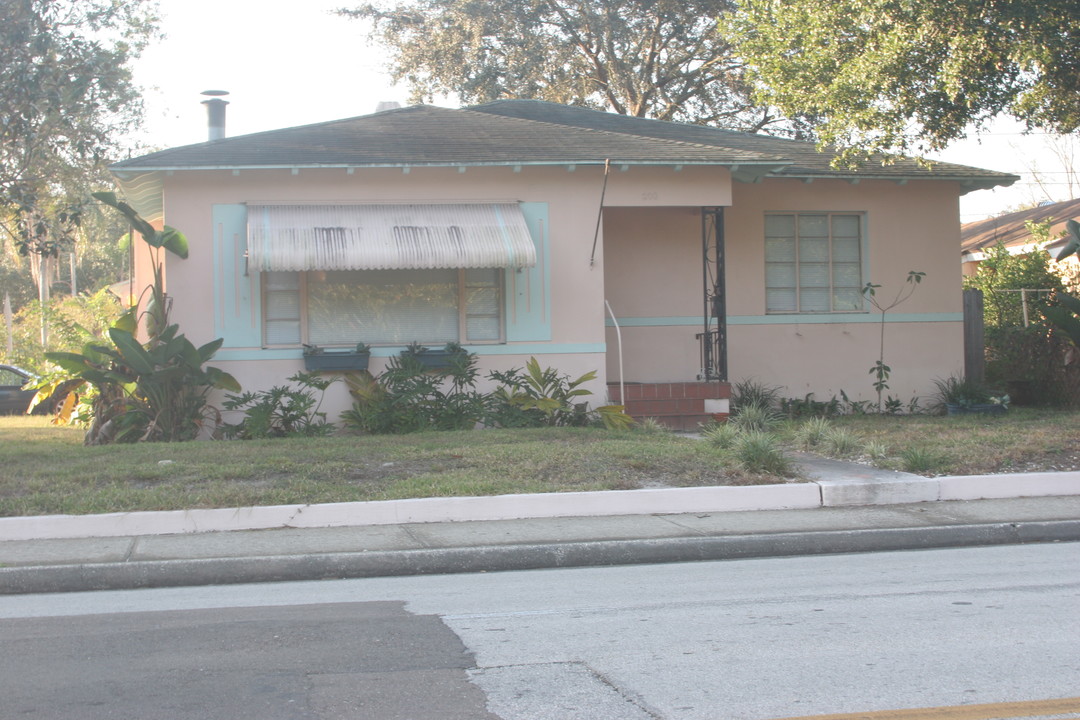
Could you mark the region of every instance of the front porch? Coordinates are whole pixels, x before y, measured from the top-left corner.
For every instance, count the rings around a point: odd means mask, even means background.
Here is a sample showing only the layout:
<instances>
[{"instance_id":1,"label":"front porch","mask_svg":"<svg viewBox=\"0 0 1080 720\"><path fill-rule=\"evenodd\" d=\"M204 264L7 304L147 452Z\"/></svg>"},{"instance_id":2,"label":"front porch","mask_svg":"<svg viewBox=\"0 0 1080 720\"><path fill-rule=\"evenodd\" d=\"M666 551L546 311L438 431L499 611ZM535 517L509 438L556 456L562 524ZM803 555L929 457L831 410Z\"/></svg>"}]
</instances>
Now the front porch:
<instances>
[{"instance_id":1,"label":"front porch","mask_svg":"<svg viewBox=\"0 0 1080 720\"><path fill-rule=\"evenodd\" d=\"M729 410L730 384L726 382L624 383L625 401L621 396L619 383L608 383L608 396L612 403L624 405L627 413L636 419L652 418L675 431L696 431L701 423L726 416Z\"/></svg>"}]
</instances>

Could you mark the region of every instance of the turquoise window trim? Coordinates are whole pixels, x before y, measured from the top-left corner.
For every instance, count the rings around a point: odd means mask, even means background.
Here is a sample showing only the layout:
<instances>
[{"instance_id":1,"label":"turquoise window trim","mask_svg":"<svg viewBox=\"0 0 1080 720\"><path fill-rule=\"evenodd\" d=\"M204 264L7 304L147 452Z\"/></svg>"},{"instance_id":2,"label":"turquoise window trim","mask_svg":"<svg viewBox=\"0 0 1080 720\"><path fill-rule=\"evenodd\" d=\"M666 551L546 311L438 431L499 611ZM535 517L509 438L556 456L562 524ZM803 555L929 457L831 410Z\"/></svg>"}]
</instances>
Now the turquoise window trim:
<instances>
[{"instance_id":1,"label":"turquoise window trim","mask_svg":"<svg viewBox=\"0 0 1080 720\"><path fill-rule=\"evenodd\" d=\"M244 347L262 344L262 329L260 285L257 273L247 272L246 249L246 235L247 210L244 204L214 204L212 208L214 327L215 336L224 339L223 347Z\"/></svg>"},{"instance_id":2,"label":"turquoise window trim","mask_svg":"<svg viewBox=\"0 0 1080 720\"><path fill-rule=\"evenodd\" d=\"M508 268L505 272L505 334L507 342L548 341L552 338L551 315L549 209L548 202L521 202L520 207L536 246L536 263L533 267L516 269Z\"/></svg>"},{"instance_id":3,"label":"turquoise window trim","mask_svg":"<svg viewBox=\"0 0 1080 720\"><path fill-rule=\"evenodd\" d=\"M464 346L466 350L479 356L487 356L577 354L606 354L606 343L523 343L515 345L488 345ZM234 361L299 360L303 357L301 348L256 348L224 348L214 355L214 361ZM373 358L387 358L399 354L405 347L374 347L371 353ZM431 346L433 350L439 348Z\"/></svg>"},{"instance_id":4,"label":"turquoise window trim","mask_svg":"<svg viewBox=\"0 0 1080 720\"><path fill-rule=\"evenodd\" d=\"M792 325L815 324L874 324L882 322L880 313L852 313L848 314L782 314L751 316L727 316L727 325ZM670 317L634 317L618 318L618 322L621 327L664 327L683 326L702 327L703 319L699 316L674 316ZM892 323L963 322L963 313L892 313L886 315L886 323ZM614 323L608 318L605 323L607 327L613 327Z\"/></svg>"}]
</instances>

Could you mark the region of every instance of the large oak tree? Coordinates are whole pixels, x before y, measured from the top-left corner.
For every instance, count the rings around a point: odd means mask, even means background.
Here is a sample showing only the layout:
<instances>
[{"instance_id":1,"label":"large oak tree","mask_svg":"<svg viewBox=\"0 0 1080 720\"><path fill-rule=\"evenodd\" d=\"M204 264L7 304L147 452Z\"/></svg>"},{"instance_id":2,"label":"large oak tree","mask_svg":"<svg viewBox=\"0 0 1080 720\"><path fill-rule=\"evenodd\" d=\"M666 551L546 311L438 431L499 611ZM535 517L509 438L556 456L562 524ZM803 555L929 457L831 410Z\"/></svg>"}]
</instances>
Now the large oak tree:
<instances>
[{"instance_id":1,"label":"large oak tree","mask_svg":"<svg viewBox=\"0 0 1080 720\"><path fill-rule=\"evenodd\" d=\"M466 104L506 98L527 98L599 108L633 116L717 125L730 128L754 131L776 124L779 116L752 100L749 86L744 80L744 66L717 28L716 17L734 7L732 0L390 0L339 11L343 14L370 22L375 36L390 50L387 65L395 82L406 81L418 102L443 94L455 94Z\"/></svg>"},{"instance_id":2,"label":"large oak tree","mask_svg":"<svg viewBox=\"0 0 1080 720\"><path fill-rule=\"evenodd\" d=\"M759 98L790 114L803 114L820 120L817 130L820 139L849 149L849 158L871 152L904 153L935 151L1000 114L1014 115L1033 127L1064 133L1075 132L1080 124L1080 14L1074 0L740 0L737 10L720 25L750 66L760 87Z\"/></svg>"}]
</instances>

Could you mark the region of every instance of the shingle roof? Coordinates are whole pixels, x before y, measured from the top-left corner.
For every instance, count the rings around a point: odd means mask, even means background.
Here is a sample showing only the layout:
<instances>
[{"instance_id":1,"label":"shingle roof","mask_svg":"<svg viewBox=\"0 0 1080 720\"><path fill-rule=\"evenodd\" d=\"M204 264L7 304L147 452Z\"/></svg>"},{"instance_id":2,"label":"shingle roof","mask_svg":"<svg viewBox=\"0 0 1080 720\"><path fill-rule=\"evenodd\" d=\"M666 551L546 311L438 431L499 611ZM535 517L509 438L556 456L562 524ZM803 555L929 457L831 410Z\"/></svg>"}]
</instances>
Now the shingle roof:
<instances>
[{"instance_id":1,"label":"shingle roof","mask_svg":"<svg viewBox=\"0 0 1080 720\"><path fill-rule=\"evenodd\" d=\"M961 229L961 252L977 252L997 245L999 242L1007 246L1023 246L1032 243L1032 237L1026 226L1027 222L1042 222L1051 219L1050 237L1054 238L1065 231L1065 222L1071 219L1080 219L1080 199L1074 199L1019 211L980 221L964 224Z\"/></svg>"},{"instance_id":2,"label":"shingle roof","mask_svg":"<svg viewBox=\"0 0 1080 720\"><path fill-rule=\"evenodd\" d=\"M791 163L773 174L780 176L805 177L848 177L954 179L974 181L981 187L1008 185L1020 178L1014 175L935 161L930 169L911 158L903 158L887 165L872 159L861 164L854 170L836 170L829 165L836 155L829 152L819 152L813 143L702 126L652 120L533 100L501 100L469 108L476 111L569 126L755 152L788 158Z\"/></svg>"},{"instance_id":3,"label":"shingle roof","mask_svg":"<svg viewBox=\"0 0 1080 720\"><path fill-rule=\"evenodd\" d=\"M459 165L596 164L606 161L628 164L699 164L739 166L736 178L751 180L766 175L806 178L822 177L959 180L966 190L1012 184L1017 176L941 162L927 168L908 158L886 166L872 160L853 170L831 169L832 153L820 153L812 143L706 127L639 118L533 100L503 100L460 110L420 105L334 121L238 136L160 151L114 164L114 170L142 172L173 169Z\"/></svg>"},{"instance_id":4,"label":"shingle roof","mask_svg":"<svg viewBox=\"0 0 1080 720\"><path fill-rule=\"evenodd\" d=\"M414 106L354 118L245 135L165 150L115 164L116 170L340 166L465 165L552 164L617 162L639 164L661 163L782 166L788 162L786 157L746 148L708 144L542 122L465 109L448 109L431 106Z\"/></svg>"}]
</instances>

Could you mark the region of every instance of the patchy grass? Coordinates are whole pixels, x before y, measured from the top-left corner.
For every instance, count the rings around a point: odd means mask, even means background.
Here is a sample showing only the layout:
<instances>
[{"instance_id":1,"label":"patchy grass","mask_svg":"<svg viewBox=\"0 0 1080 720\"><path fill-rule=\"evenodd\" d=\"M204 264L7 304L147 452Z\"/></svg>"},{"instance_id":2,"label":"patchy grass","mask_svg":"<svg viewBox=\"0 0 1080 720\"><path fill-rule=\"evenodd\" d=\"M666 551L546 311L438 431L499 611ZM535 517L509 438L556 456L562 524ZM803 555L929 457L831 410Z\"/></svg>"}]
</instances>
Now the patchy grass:
<instances>
[{"instance_id":1,"label":"patchy grass","mask_svg":"<svg viewBox=\"0 0 1080 720\"><path fill-rule=\"evenodd\" d=\"M45 417L0 417L0 516L106 512L378 500L404 498L720 485L742 485L787 482L788 467L765 446L740 450L734 428L716 428L717 437L705 442L657 430L616 432L570 428L427 433L399 436L339 436L322 438L83 447L80 429L49 426ZM787 443L827 455L827 432L843 431L846 459L928 475L1044 471L1080 469L1080 413L1015 408L1000 416L846 416L830 420L828 428L788 422L779 434Z\"/></svg>"},{"instance_id":2,"label":"patchy grass","mask_svg":"<svg viewBox=\"0 0 1080 720\"><path fill-rule=\"evenodd\" d=\"M1070 470L1080 469L1080 412L1013 408L1003 415L907 416L854 415L831 418L830 423L834 430L843 430L855 436L861 449L847 457L857 457L880 467L932 475L963 475ZM792 442L797 442L798 424L791 431ZM829 454L820 448L813 448L814 453Z\"/></svg>"},{"instance_id":3,"label":"patchy grass","mask_svg":"<svg viewBox=\"0 0 1080 720\"><path fill-rule=\"evenodd\" d=\"M730 451L671 433L568 428L439 432L397 436L345 436L249 441L139 444L84 448L80 429L50 427L43 418L0 417L0 516L64 514L396 499L402 498L625 489L671 486L745 485L784 482L786 478L764 472L744 470Z\"/></svg>"}]
</instances>

